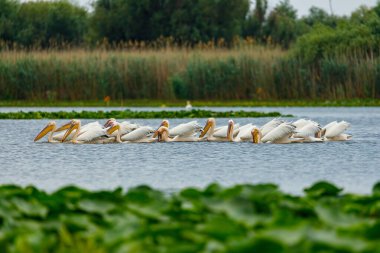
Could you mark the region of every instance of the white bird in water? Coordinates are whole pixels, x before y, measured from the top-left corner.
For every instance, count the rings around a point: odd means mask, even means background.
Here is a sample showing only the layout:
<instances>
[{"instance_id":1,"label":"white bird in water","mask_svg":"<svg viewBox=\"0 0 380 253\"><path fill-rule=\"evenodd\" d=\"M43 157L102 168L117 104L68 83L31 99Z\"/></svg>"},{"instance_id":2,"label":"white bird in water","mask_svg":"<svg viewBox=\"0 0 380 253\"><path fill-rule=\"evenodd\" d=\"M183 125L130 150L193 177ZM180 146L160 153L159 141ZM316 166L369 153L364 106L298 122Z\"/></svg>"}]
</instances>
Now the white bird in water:
<instances>
[{"instance_id":1,"label":"white bird in water","mask_svg":"<svg viewBox=\"0 0 380 253\"><path fill-rule=\"evenodd\" d=\"M115 118L111 118L105 123L104 127L106 128L114 126L117 122L118 125L118 127L117 131L112 131L112 133L108 135L111 137L115 137L116 138L119 133L120 137L125 135L135 130L140 127L138 124L134 124L129 122L130 121L124 121L120 123L118 123Z\"/></svg>"},{"instance_id":2,"label":"white bird in water","mask_svg":"<svg viewBox=\"0 0 380 253\"><path fill-rule=\"evenodd\" d=\"M319 124L317 122L309 120L305 120L301 126L296 128L295 132L293 136L295 138L301 138L305 139L302 141L307 142L323 142L323 139L319 137L319 134L321 130L321 128ZM294 123L291 124L294 125Z\"/></svg>"},{"instance_id":3,"label":"white bird in water","mask_svg":"<svg viewBox=\"0 0 380 253\"><path fill-rule=\"evenodd\" d=\"M245 125L239 128L239 132L236 137L235 136L233 142L240 142L253 141L253 137L252 132L254 129L258 129L258 127L250 123Z\"/></svg>"},{"instance_id":4,"label":"white bird in water","mask_svg":"<svg viewBox=\"0 0 380 253\"><path fill-rule=\"evenodd\" d=\"M34 141L35 142L39 140L49 133L48 140L49 143L55 143L60 142L62 138L64 133L63 133L61 137L57 136L59 135L54 135L54 133L68 129L70 125L68 125L66 124L61 127L57 129L55 121L50 121L40 132L35 138Z\"/></svg>"},{"instance_id":5,"label":"white bird in water","mask_svg":"<svg viewBox=\"0 0 380 253\"><path fill-rule=\"evenodd\" d=\"M121 137L120 123L114 122L114 123L110 128L107 133L110 135L117 131L116 140L116 142L123 143L148 143L156 141L156 138L153 138L154 130L154 129L148 126L142 126L122 136Z\"/></svg>"},{"instance_id":6,"label":"white bird in water","mask_svg":"<svg viewBox=\"0 0 380 253\"><path fill-rule=\"evenodd\" d=\"M282 144L286 144L298 142L302 142L303 138L294 138L290 137L295 133L295 126L289 123L284 122L277 127L272 130L264 136L261 134L259 129L253 129L252 132L253 142L256 143L269 143Z\"/></svg>"},{"instance_id":7,"label":"white bird in water","mask_svg":"<svg viewBox=\"0 0 380 253\"><path fill-rule=\"evenodd\" d=\"M218 128L218 130L215 129L216 122L214 118L209 118L206 122L206 124L199 138L204 138L205 136L207 140L210 141L222 142L225 141L233 141L234 136L238 135L239 129L238 130L239 127L237 123L237 129L234 128L235 123L231 120L230 119L227 126Z\"/></svg>"},{"instance_id":8,"label":"white bird in water","mask_svg":"<svg viewBox=\"0 0 380 253\"><path fill-rule=\"evenodd\" d=\"M338 122L334 121L324 127L322 133L323 138L324 136L325 141L344 141L352 139L352 135L347 134L343 133L351 126L348 122L344 121Z\"/></svg>"},{"instance_id":9,"label":"white bird in water","mask_svg":"<svg viewBox=\"0 0 380 253\"><path fill-rule=\"evenodd\" d=\"M195 136L202 130L202 126L196 121L193 121L185 123L180 124L170 129L169 126L169 121L167 120L163 120L159 128L161 127L163 127L167 128L168 133L168 137L169 137L178 142L188 142L199 141L199 138ZM158 134L158 129L155 133L153 137L156 137ZM161 129L162 131L166 131L165 129Z\"/></svg>"},{"instance_id":10,"label":"white bird in water","mask_svg":"<svg viewBox=\"0 0 380 253\"><path fill-rule=\"evenodd\" d=\"M259 129L260 131L261 137L263 137L271 131L283 123L284 123L284 121L277 118L275 118L264 125Z\"/></svg>"},{"instance_id":11,"label":"white bird in water","mask_svg":"<svg viewBox=\"0 0 380 253\"><path fill-rule=\"evenodd\" d=\"M79 120L72 120L71 123L70 128L67 130L62 139L61 142L64 142L73 131L75 130L75 134L73 136L71 140L72 143L107 143L111 142L115 139L113 138L109 138L107 135L107 129L102 126L97 122L91 123L93 124L88 124L81 128L81 121Z\"/></svg>"}]
</instances>

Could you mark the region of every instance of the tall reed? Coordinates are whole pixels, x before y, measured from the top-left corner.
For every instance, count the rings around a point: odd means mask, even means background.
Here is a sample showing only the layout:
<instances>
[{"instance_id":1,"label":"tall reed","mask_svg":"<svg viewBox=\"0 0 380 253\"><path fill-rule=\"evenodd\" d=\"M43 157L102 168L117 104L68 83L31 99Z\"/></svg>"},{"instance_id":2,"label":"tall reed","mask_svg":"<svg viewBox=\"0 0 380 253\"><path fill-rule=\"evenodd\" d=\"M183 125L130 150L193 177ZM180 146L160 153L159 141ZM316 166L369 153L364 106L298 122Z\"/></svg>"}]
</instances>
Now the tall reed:
<instances>
[{"instance_id":1,"label":"tall reed","mask_svg":"<svg viewBox=\"0 0 380 253\"><path fill-rule=\"evenodd\" d=\"M346 55L342 55L307 64L288 53L276 48L266 48L257 46L243 47L229 49L214 48L198 49L173 48L134 50L107 50L33 51L0 51L0 100L7 100L93 100L102 99L106 96L116 99L244 99L266 100L285 99L331 99L380 98L380 58L367 57L357 58Z\"/></svg>"}]
</instances>

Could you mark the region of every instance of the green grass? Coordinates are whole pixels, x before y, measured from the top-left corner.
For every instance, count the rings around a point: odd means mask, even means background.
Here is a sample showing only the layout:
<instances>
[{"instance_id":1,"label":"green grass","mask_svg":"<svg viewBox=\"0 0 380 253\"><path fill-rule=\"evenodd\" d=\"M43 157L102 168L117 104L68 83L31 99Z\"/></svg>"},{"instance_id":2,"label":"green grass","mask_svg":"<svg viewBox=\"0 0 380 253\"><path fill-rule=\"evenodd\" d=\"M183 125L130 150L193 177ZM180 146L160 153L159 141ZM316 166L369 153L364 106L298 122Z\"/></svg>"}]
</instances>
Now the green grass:
<instances>
[{"instance_id":1,"label":"green grass","mask_svg":"<svg viewBox=\"0 0 380 253\"><path fill-rule=\"evenodd\" d=\"M315 252L380 252L380 184L375 185L372 194L366 195L343 194L339 188L327 182L319 182L305 190L305 194L301 196L290 195L279 190L277 186L271 184L253 185L238 185L228 188L213 184L203 189L186 188L172 194L168 194L145 186L136 187L125 192L121 189L110 191L89 191L72 186L63 188L51 193L47 193L31 186L23 187L12 185L0 186L0 252L129 252L134 253L155 252L268 252L272 253Z\"/></svg>"},{"instance_id":2,"label":"green grass","mask_svg":"<svg viewBox=\"0 0 380 253\"><path fill-rule=\"evenodd\" d=\"M252 118L259 117L292 117L292 115L282 115L277 112L271 112L239 111L217 112L205 110L177 111L137 111L126 110L122 111L99 111L95 112L91 111L74 112L76 111L66 112L61 111L57 112L43 112L39 111L33 112L18 112L0 113L0 119L71 119L75 118L77 119L81 118L88 119L124 118L132 118L136 119L141 118L145 119L150 118L160 119L167 118L207 118L211 117L218 118L233 118L237 117L239 118L248 117Z\"/></svg>"},{"instance_id":3,"label":"green grass","mask_svg":"<svg viewBox=\"0 0 380 253\"><path fill-rule=\"evenodd\" d=\"M294 107L315 107L319 106L326 107L330 106L335 107L346 107L369 106L380 106L380 99L349 99L345 100L269 100L228 100L224 101L216 100L204 100L206 101L199 100L191 101L193 106L202 107L208 106L209 107L238 107L242 106L251 107L261 107L270 106L287 107L285 106ZM39 100L35 101L25 100L16 100L14 101L0 100L0 107L41 107L39 106L48 107L105 107L109 106L116 107L184 107L186 104L186 100L163 100L132 99L128 100L111 100L108 104L103 101L57 101Z\"/></svg>"}]
</instances>

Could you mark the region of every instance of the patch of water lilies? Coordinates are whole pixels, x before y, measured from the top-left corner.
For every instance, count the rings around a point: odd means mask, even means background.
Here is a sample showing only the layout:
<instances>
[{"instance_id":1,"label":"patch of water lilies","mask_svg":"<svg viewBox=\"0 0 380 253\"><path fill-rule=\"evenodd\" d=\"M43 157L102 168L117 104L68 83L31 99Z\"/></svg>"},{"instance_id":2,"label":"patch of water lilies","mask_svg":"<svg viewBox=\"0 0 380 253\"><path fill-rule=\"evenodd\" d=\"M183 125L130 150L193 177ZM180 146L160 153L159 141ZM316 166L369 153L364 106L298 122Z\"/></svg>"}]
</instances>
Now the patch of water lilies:
<instances>
[{"instance_id":1,"label":"patch of water lilies","mask_svg":"<svg viewBox=\"0 0 380 253\"><path fill-rule=\"evenodd\" d=\"M272 184L250 185L238 185L227 188L212 184L203 189L189 188L170 194L144 186L132 188L125 192L121 189L110 191L89 191L72 186L63 188L52 193L48 193L31 186L23 187L8 185L0 186L0 252L237 252L380 252L380 182L374 186L372 194L360 195L343 193L341 189L327 182L319 182L304 190L305 194L301 196L290 195L279 190L277 186Z\"/></svg>"},{"instance_id":2,"label":"patch of water lilies","mask_svg":"<svg viewBox=\"0 0 380 253\"><path fill-rule=\"evenodd\" d=\"M124 118L135 118L133 119L142 118L206 118L213 117L218 118L249 117L267 117L292 116L290 115L282 115L278 112L267 112L245 111L233 111L219 112L207 110L192 110L188 111L184 110L176 111L148 111L114 110L112 111L76 111L66 112L62 111L54 112L44 112L40 111L30 112L14 112L0 113L0 119L67 119L78 118L87 119Z\"/></svg>"}]
</instances>

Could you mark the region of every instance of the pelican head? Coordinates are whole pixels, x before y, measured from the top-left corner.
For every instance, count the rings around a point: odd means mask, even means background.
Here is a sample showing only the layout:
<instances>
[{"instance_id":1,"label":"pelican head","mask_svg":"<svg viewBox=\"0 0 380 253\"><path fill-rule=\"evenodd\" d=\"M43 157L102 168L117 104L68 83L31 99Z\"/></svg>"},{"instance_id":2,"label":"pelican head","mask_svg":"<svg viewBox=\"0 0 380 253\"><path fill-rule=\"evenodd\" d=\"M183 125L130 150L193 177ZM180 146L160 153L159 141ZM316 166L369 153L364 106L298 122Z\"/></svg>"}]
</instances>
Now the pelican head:
<instances>
[{"instance_id":1,"label":"pelican head","mask_svg":"<svg viewBox=\"0 0 380 253\"><path fill-rule=\"evenodd\" d=\"M108 119L104 125L104 128L107 128L111 126L114 121L115 123L116 119L115 118L112 118Z\"/></svg>"},{"instance_id":2,"label":"pelican head","mask_svg":"<svg viewBox=\"0 0 380 253\"><path fill-rule=\"evenodd\" d=\"M233 120L229 120L228 123L227 133L227 137L228 141L233 141L234 124L234 121Z\"/></svg>"},{"instance_id":3,"label":"pelican head","mask_svg":"<svg viewBox=\"0 0 380 253\"><path fill-rule=\"evenodd\" d=\"M40 139L50 132L55 132L56 128L56 123L55 121L51 121L44 127L46 128L43 128L39 134L35 137L34 142L38 141Z\"/></svg>"},{"instance_id":4,"label":"pelican head","mask_svg":"<svg viewBox=\"0 0 380 253\"><path fill-rule=\"evenodd\" d=\"M154 132L153 137L154 138L156 138L158 135L158 130L162 127L170 128L169 127L169 121L165 119L161 122L161 123L158 129Z\"/></svg>"},{"instance_id":5,"label":"pelican head","mask_svg":"<svg viewBox=\"0 0 380 253\"><path fill-rule=\"evenodd\" d=\"M109 136L117 130L118 132L116 136L116 142L121 143L122 143L120 131L120 125L119 123L115 121L111 121L109 125L109 127L106 132L108 136Z\"/></svg>"},{"instance_id":6,"label":"pelican head","mask_svg":"<svg viewBox=\"0 0 380 253\"><path fill-rule=\"evenodd\" d=\"M159 142L168 140L169 133L169 129L166 127L165 126L161 126L155 133L157 133L158 139Z\"/></svg>"},{"instance_id":7,"label":"pelican head","mask_svg":"<svg viewBox=\"0 0 380 253\"><path fill-rule=\"evenodd\" d=\"M66 132L64 136L61 141L62 142L64 142L71 133L72 131L77 130L78 132L78 128L79 130L81 124L80 120L76 120L75 119L71 120L70 126L68 130Z\"/></svg>"},{"instance_id":8,"label":"pelican head","mask_svg":"<svg viewBox=\"0 0 380 253\"><path fill-rule=\"evenodd\" d=\"M216 123L214 118L209 118L206 122L205 126L201 132L200 136L198 137L200 138L204 137L210 129L211 127L215 127L215 125Z\"/></svg>"},{"instance_id":9,"label":"pelican head","mask_svg":"<svg viewBox=\"0 0 380 253\"><path fill-rule=\"evenodd\" d=\"M255 128L251 131L253 143L257 144L260 143L261 143L261 134L259 129L257 128Z\"/></svg>"},{"instance_id":10,"label":"pelican head","mask_svg":"<svg viewBox=\"0 0 380 253\"><path fill-rule=\"evenodd\" d=\"M315 137L317 138L321 138L325 136L326 132L326 128L325 128L321 129L321 130L317 132Z\"/></svg>"},{"instance_id":11,"label":"pelican head","mask_svg":"<svg viewBox=\"0 0 380 253\"><path fill-rule=\"evenodd\" d=\"M115 121L111 121L108 125L109 129L107 129L107 134L110 135L117 130L120 130L120 124Z\"/></svg>"},{"instance_id":12,"label":"pelican head","mask_svg":"<svg viewBox=\"0 0 380 253\"><path fill-rule=\"evenodd\" d=\"M72 123L74 120L75 119L71 120L67 123L56 129L55 132L58 132L69 129L70 128Z\"/></svg>"}]
</instances>

